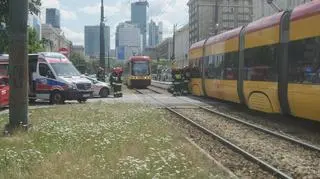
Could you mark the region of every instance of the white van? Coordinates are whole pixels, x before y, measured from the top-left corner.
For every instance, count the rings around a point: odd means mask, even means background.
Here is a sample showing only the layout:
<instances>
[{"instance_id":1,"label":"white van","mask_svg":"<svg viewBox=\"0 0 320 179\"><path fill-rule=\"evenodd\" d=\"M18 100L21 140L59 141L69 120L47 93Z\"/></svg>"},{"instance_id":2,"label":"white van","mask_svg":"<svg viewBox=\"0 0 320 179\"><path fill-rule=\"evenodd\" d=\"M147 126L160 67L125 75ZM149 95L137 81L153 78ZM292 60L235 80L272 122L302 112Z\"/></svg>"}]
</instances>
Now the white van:
<instances>
[{"instance_id":1,"label":"white van","mask_svg":"<svg viewBox=\"0 0 320 179\"><path fill-rule=\"evenodd\" d=\"M86 101L87 99L91 97L93 92L91 87L92 83L87 79L80 74L80 73L67 58L63 55L59 53L51 52L43 52L36 54L29 54L29 100L32 102L38 99L48 100L54 104L62 104L66 100L77 100L81 103ZM0 61L0 66L5 65L3 57Z\"/></svg>"}]
</instances>

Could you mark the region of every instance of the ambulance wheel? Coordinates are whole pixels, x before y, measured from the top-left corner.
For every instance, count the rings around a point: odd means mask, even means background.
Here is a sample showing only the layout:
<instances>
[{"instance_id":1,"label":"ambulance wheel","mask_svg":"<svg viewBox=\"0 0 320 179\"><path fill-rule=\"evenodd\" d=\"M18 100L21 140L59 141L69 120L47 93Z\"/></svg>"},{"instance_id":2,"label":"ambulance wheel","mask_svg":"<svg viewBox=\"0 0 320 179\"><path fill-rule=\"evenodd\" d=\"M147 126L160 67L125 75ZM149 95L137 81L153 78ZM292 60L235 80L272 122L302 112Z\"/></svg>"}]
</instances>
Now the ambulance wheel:
<instances>
[{"instance_id":1,"label":"ambulance wheel","mask_svg":"<svg viewBox=\"0 0 320 179\"><path fill-rule=\"evenodd\" d=\"M102 88L99 93L100 97L104 98L108 97L109 93L109 90L106 88Z\"/></svg>"},{"instance_id":2,"label":"ambulance wheel","mask_svg":"<svg viewBox=\"0 0 320 179\"><path fill-rule=\"evenodd\" d=\"M64 102L65 101L63 96L61 92L55 91L51 93L50 99L50 103L53 104L63 104Z\"/></svg>"}]
</instances>

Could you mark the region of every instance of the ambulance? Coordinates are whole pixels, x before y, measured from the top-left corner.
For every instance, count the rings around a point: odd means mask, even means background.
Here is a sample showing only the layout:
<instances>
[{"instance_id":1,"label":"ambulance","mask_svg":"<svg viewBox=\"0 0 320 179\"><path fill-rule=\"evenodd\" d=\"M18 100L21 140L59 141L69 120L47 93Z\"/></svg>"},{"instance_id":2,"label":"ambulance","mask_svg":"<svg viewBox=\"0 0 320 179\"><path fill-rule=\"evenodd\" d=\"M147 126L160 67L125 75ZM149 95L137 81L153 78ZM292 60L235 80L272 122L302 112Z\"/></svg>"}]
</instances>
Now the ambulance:
<instances>
[{"instance_id":1,"label":"ambulance","mask_svg":"<svg viewBox=\"0 0 320 179\"><path fill-rule=\"evenodd\" d=\"M42 53L28 55L29 59L29 101L34 102L38 99L45 100L49 100L53 104L61 104L68 100L76 100L80 103L87 101L88 98L92 97L93 91L91 87L92 83L87 78L83 77L80 73L68 59L67 57L62 54L54 52L40 52ZM9 57L8 55L2 55L0 58L0 69L3 71L8 71Z\"/></svg>"}]
</instances>

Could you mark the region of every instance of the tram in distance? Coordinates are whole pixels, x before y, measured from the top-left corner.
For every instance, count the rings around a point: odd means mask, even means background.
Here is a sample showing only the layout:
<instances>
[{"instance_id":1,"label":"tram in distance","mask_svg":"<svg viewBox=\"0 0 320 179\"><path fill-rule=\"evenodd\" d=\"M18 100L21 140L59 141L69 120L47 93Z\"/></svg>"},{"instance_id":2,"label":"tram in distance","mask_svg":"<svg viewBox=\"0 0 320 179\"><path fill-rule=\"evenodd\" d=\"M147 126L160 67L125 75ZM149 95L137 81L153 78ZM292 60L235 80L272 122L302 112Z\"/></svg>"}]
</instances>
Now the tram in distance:
<instances>
[{"instance_id":1,"label":"tram in distance","mask_svg":"<svg viewBox=\"0 0 320 179\"><path fill-rule=\"evenodd\" d=\"M299 6L292 10L284 11L276 14L253 22L245 26L234 29L193 44L189 50L189 66L191 70L191 81L189 85L190 89L194 95L205 96L233 102L243 104L247 106L251 109L269 113L280 113L286 115L291 115L296 117L320 121L320 112L319 112L320 100L320 1L312 1L312 2Z\"/></svg>"},{"instance_id":2,"label":"tram in distance","mask_svg":"<svg viewBox=\"0 0 320 179\"><path fill-rule=\"evenodd\" d=\"M129 88L145 88L151 84L151 61L150 57L146 56L132 56L126 63L125 67L125 71L124 74L126 83Z\"/></svg>"}]
</instances>

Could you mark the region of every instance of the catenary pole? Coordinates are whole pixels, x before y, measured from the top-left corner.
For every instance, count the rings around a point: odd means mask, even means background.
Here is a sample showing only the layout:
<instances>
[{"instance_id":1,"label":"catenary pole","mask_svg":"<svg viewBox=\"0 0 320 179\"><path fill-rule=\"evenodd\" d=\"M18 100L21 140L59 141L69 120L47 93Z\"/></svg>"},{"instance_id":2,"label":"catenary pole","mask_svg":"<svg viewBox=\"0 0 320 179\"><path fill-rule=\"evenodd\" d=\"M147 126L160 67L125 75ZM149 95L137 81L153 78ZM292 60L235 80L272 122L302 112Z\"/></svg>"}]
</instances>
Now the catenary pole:
<instances>
[{"instance_id":1,"label":"catenary pole","mask_svg":"<svg viewBox=\"0 0 320 179\"><path fill-rule=\"evenodd\" d=\"M104 75L105 73L105 44L105 40L104 31L105 27L104 22L104 9L103 0L101 0L101 11L100 28L100 65L104 70ZM104 80L105 82L105 79Z\"/></svg>"}]
</instances>

